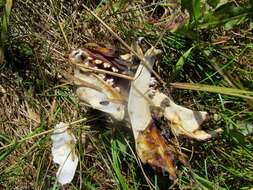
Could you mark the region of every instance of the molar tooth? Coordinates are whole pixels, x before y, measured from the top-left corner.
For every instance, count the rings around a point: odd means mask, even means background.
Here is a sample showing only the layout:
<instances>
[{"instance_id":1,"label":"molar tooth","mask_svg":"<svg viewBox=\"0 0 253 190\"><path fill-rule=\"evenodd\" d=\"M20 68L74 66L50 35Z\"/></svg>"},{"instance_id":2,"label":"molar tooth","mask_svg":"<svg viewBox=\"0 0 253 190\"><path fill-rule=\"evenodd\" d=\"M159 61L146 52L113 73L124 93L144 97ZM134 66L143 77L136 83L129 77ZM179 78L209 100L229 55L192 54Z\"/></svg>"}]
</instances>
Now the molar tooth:
<instances>
[{"instance_id":1,"label":"molar tooth","mask_svg":"<svg viewBox=\"0 0 253 190\"><path fill-rule=\"evenodd\" d=\"M114 83L114 79L112 77L111 79L107 79L106 82L108 85L112 86Z\"/></svg>"},{"instance_id":2,"label":"molar tooth","mask_svg":"<svg viewBox=\"0 0 253 190\"><path fill-rule=\"evenodd\" d=\"M151 77L150 80L150 84L151 86L155 86L157 84L157 80L153 77Z\"/></svg>"},{"instance_id":3,"label":"molar tooth","mask_svg":"<svg viewBox=\"0 0 253 190\"><path fill-rule=\"evenodd\" d=\"M105 62L103 64L104 68L110 68L111 66L109 63Z\"/></svg>"},{"instance_id":4,"label":"molar tooth","mask_svg":"<svg viewBox=\"0 0 253 190\"><path fill-rule=\"evenodd\" d=\"M119 93L121 91L120 88L121 87L115 87L115 91L116 89Z\"/></svg>"},{"instance_id":5,"label":"molar tooth","mask_svg":"<svg viewBox=\"0 0 253 190\"><path fill-rule=\"evenodd\" d=\"M116 67L112 67L112 71L114 72L118 72L119 71Z\"/></svg>"},{"instance_id":6,"label":"molar tooth","mask_svg":"<svg viewBox=\"0 0 253 190\"><path fill-rule=\"evenodd\" d=\"M83 63L85 64L84 65L88 67L89 67L89 62L87 61Z\"/></svg>"},{"instance_id":7,"label":"molar tooth","mask_svg":"<svg viewBox=\"0 0 253 190\"><path fill-rule=\"evenodd\" d=\"M93 62L95 62L95 64L101 64L102 62L103 61L97 59Z\"/></svg>"},{"instance_id":8,"label":"molar tooth","mask_svg":"<svg viewBox=\"0 0 253 190\"><path fill-rule=\"evenodd\" d=\"M124 60L130 60L132 56L131 54L123 54L125 55L120 55L120 57Z\"/></svg>"},{"instance_id":9,"label":"molar tooth","mask_svg":"<svg viewBox=\"0 0 253 190\"><path fill-rule=\"evenodd\" d=\"M101 79L105 79L106 75L105 77L105 74L98 74L98 75Z\"/></svg>"}]
</instances>

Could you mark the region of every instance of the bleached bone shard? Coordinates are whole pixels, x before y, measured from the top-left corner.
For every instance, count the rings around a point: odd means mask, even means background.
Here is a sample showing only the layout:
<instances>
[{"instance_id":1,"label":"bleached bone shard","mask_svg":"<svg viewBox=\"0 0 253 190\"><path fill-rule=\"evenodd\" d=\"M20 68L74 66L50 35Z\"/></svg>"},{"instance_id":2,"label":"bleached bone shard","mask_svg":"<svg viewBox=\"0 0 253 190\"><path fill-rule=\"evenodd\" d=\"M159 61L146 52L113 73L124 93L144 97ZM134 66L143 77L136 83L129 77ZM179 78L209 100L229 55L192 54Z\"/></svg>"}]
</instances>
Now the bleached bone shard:
<instances>
[{"instance_id":1,"label":"bleached bone shard","mask_svg":"<svg viewBox=\"0 0 253 190\"><path fill-rule=\"evenodd\" d=\"M71 182L74 177L75 173L78 163L78 157L75 152L75 147L76 139L72 132L68 130L68 129L67 125L61 122L55 126L53 136L52 134L51 138L53 142L52 151L53 159L54 163L56 163L60 165L56 175L57 177L58 182L62 185L66 184Z\"/></svg>"},{"instance_id":2,"label":"bleached bone shard","mask_svg":"<svg viewBox=\"0 0 253 190\"><path fill-rule=\"evenodd\" d=\"M132 81L128 100L128 112L131 123L132 129L136 140L140 131L144 131L146 128L150 123L152 119L151 116L150 108L150 104L145 97L145 94L148 93L151 74L147 68L144 65L140 64L136 72L135 76L135 80ZM152 48L146 52L145 57L146 61L150 64L150 67L152 67L155 61L155 55L156 55L161 52L160 51L156 49Z\"/></svg>"},{"instance_id":3,"label":"bleached bone shard","mask_svg":"<svg viewBox=\"0 0 253 190\"><path fill-rule=\"evenodd\" d=\"M168 125L175 135L180 136L178 135L182 135L199 140L206 140L212 137L213 134L210 133L210 134L200 129L201 124L208 119L208 113L203 111L194 111L190 109L178 105L173 102L169 97L162 93L158 92L157 92L153 95L152 102L156 107L160 107L164 108L164 112L163 114L166 119L167 119L168 123Z\"/></svg>"},{"instance_id":4,"label":"bleached bone shard","mask_svg":"<svg viewBox=\"0 0 253 190\"><path fill-rule=\"evenodd\" d=\"M157 127L151 115L151 100L148 100L148 94L151 76L151 74L147 68L140 64L135 75L135 80L131 83L131 87L129 95L128 106L128 111L131 123L132 129L134 134L136 146L136 151L139 157L143 163L148 163L154 168L159 170L163 170L169 172L171 179L177 179L175 161L178 157L172 150L168 145L161 132ZM147 63L152 67L155 61L155 55L160 51L153 49L151 49L146 52L145 57L144 57Z\"/></svg>"},{"instance_id":5,"label":"bleached bone shard","mask_svg":"<svg viewBox=\"0 0 253 190\"><path fill-rule=\"evenodd\" d=\"M93 89L85 87L81 87L77 89L76 93L80 100L87 102L91 105L92 108L97 109L104 112L108 113L116 119L119 120L123 120L125 112L125 110L124 112L125 107L123 104L119 103L114 103L110 101L106 95L106 94L103 93Z\"/></svg>"},{"instance_id":6,"label":"bleached bone shard","mask_svg":"<svg viewBox=\"0 0 253 190\"><path fill-rule=\"evenodd\" d=\"M107 84L104 80L95 73L92 73L89 69L81 68L78 67L74 69L74 77L79 80L76 80L74 81L76 85L83 85L81 81L82 81L86 84L83 84L91 88L98 89L105 93L108 98L113 100L122 101L124 99L120 93L111 86ZM70 62L74 64L80 64L80 55L83 57L89 57L89 55L85 50L79 49L77 50L75 50L70 53L69 58ZM110 63L106 63L106 65L109 64L110 66ZM97 61L99 61L98 58Z\"/></svg>"}]
</instances>

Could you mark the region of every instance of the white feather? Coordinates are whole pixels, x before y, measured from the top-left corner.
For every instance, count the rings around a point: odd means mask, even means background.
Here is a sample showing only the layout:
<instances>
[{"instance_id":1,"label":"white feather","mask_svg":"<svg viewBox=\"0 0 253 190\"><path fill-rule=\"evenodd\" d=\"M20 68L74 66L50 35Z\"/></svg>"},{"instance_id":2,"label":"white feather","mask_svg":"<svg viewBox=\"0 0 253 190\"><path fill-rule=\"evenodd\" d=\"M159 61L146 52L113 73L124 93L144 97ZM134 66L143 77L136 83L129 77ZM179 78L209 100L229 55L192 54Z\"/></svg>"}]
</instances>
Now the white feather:
<instances>
[{"instance_id":1,"label":"white feather","mask_svg":"<svg viewBox=\"0 0 253 190\"><path fill-rule=\"evenodd\" d=\"M78 157L75 152L75 147L76 139L74 135L68 130L67 125L61 122L55 126L53 136L52 134L51 138L53 142L52 150L53 160L54 162L60 165L56 175L57 177L58 182L62 185L66 184L71 182L74 177L75 173L78 163Z\"/></svg>"}]
</instances>

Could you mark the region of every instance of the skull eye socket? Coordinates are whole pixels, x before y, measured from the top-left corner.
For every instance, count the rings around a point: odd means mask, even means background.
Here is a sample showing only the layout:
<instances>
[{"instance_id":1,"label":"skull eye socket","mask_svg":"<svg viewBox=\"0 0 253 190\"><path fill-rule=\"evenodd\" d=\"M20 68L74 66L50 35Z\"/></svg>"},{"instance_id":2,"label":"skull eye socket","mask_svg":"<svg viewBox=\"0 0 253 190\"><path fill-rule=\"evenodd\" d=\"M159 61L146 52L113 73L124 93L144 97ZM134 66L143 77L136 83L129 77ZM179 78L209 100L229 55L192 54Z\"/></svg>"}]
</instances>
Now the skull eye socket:
<instances>
[{"instance_id":1,"label":"skull eye socket","mask_svg":"<svg viewBox=\"0 0 253 190\"><path fill-rule=\"evenodd\" d=\"M87 55L85 54L86 53L81 50L76 50L74 51L73 51L72 55L74 58L79 60L80 61L85 61L83 60L87 59Z\"/></svg>"},{"instance_id":2,"label":"skull eye socket","mask_svg":"<svg viewBox=\"0 0 253 190\"><path fill-rule=\"evenodd\" d=\"M74 56L77 56L79 53L79 51L75 51L74 54Z\"/></svg>"},{"instance_id":3,"label":"skull eye socket","mask_svg":"<svg viewBox=\"0 0 253 190\"><path fill-rule=\"evenodd\" d=\"M81 54L80 57L81 60L84 60L88 57L83 54Z\"/></svg>"}]
</instances>

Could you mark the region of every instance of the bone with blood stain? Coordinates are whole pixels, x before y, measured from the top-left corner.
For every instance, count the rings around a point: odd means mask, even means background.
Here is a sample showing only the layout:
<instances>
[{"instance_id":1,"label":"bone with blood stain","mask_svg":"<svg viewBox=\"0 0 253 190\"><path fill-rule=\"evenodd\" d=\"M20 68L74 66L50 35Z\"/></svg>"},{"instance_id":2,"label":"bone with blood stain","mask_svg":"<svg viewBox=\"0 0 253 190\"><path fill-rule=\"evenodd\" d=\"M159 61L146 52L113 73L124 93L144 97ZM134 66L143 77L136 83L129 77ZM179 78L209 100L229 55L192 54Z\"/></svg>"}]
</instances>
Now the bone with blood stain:
<instances>
[{"instance_id":1,"label":"bone with blood stain","mask_svg":"<svg viewBox=\"0 0 253 190\"><path fill-rule=\"evenodd\" d=\"M205 140L212 137L211 135L200 129L200 125L206 120L208 115L207 112L193 111L176 104L166 95L158 91L152 92L152 96L150 96L150 88L151 74L148 69L141 64L138 68L135 75L135 80L132 81L128 101L128 113L131 122L132 128L136 142L136 150L140 159L145 163L149 163L152 167L163 169L169 172L171 178L176 180L176 169L174 163L174 159L179 159L183 164L187 164L186 159L179 150L175 149L175 146L169 146L165 139L161 134L159 130L155 124L151 114L152 108L158 108L162 110L162 114L167 120L168 126L176 136L182 135L199 140ZM160 51L151 48L145 53L144 58L146 61L152 67L155 61L155 57Z\"/></svg>"}]
</instances>

